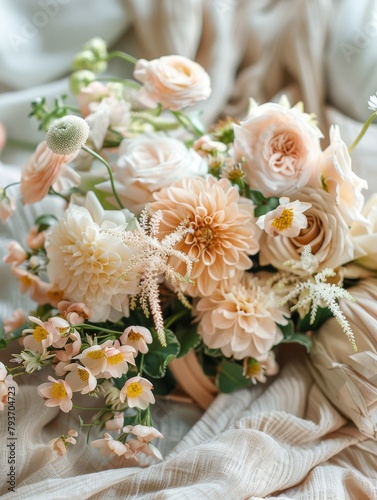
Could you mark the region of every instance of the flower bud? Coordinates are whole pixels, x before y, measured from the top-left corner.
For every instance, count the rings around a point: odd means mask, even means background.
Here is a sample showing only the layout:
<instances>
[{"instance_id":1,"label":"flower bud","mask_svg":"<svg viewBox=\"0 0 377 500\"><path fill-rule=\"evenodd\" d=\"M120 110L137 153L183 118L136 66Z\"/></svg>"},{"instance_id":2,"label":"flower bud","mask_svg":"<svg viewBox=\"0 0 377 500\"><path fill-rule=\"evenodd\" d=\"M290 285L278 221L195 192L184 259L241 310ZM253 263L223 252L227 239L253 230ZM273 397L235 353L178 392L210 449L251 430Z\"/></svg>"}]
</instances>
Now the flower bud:
<instances>
[{"instance_id":1,"label":"flower bud","mask_svg":"<svg viewBox=\"0 0 377 500\"><path fill-rule=\"evenodd\" d=\"M101 38L99 37L94 37L84 44L82 48L84 50L88 50L92 52L96 57L97 59L101 60L106 59L107 55L108 55L106 42Z\"/></svg>"},{"instance_id":2,"label":"flower bud","mask_svg":"<svg viewBox=\"0 0 377 500\"><path fill-rule=\"evenodd\" d=\"M73 60L72 65L73 70L84 70L84 69L92 71L96 73L101 73L107 70L107 62L102 60L97 57L95 53L90 50L84 50L78 53L77 53Z\"/></svg>"},{"instance_id":3,"label":"flower bud","mask_svg":"<svg viewBox=\"0 0 377 500\"><path fill-rule=\"evenodd\" d=\"M55 121L54 121L47 132L46 141L49 148L54 153L62 155L69 155L78 151L85 143L89 135L90 130L88 124L83 118L73 115L68 115Z\"/></svg>"},{"instance_id":4,"label":"flower bud","mask_svg":"<svg viewBox=\"0 0 377 500\"><path fill-rule=\"evenodd\" d=\"M95 81L96 77L94 72L87 70L80 70L75 72L71 75L70 82L70 88L73 94L79 94L83 88L87 87L91 82Z\"/></svg>"}]
</instances>

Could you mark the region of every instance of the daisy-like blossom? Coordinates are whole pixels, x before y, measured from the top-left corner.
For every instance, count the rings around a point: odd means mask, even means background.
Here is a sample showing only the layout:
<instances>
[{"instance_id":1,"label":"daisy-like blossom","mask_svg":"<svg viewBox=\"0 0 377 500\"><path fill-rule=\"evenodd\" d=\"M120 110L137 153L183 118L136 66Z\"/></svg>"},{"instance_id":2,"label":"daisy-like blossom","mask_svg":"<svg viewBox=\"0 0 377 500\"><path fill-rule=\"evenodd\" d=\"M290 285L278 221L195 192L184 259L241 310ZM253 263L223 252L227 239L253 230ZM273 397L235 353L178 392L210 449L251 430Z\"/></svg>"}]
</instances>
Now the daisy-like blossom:
<instances>
[{"instance_id":1,"label":"daisy-like blossom","mask_svg":"<svg viewBox=\"0 0 377 500\"><path fill-rule=\"evenodd\" d=\"M63 349L59 349L56 353L56 357L59 361L55 367L55 371L58 376L64 376L65 374L64 368L70 363L72 358L80 353L82 343L80 334L75 330L69 334L67 340L63 347Z\"/></svg>"},{"instance_id":2,"label":"daisy-like blossom","mask_svg":"<svg viewBox=\"0 0 377 500\"><path fill-rule=\"evenodd\" d=\"M131 107L129 103L122 99L117 99L113 97L105 97L99 102L93 102L89 104L90 114L86 115L86 120L90 127L89 142L92 142L95 148L99 150L101 149L109 129L110 128L122 134L125 134L131 122Z\"/></svg>"},{"instance_id":3,"label":"daisy-like blossom","mask_svg":"<svg viewBox=\"0 0 377 500\"><path fill-rule=\"evenodd\" d=\"M61 171L62 167L75 159L81 149L69 154L58 154L51 151L47 145L46 141L42 141L38 146L35 152L26 162L23 167L21 177L20 191L22 195L23 203L28 204L34 203L44 198L47 194L50 188L56 181Z\"/></svg>"},{"instance_id":4,"label":"daisy-like blossom","mask_svg":"<svg viewBox=\"0 0 377 500\"><path fill-rule=\"evenodd\" d=\"M288 309L278 306L281 298L277 297L273 290L252 274L245 273L239 282L224 283L209 297L201 298L196 307L199 319L198 332L207 346L214 349L219 348L225 356L240 359L251 357L261 362L266 360L272 347L277 344L284 338L278 324L286 326L289 315Z\"/></svg>"},{"instance_id":5,"label":"daisy-like blossom","mask_svg":"<svg viewBox=\"0 0 377 500\"><path fill-rule=\"evenodd\" d=\"M259 252L259 230L254 221L252 214L252 205L246 200L241 199L237 190L226 178L218 180L211 176L204 179L199 177L185 178L154 194L156 201L151 204L151 211L162 210L163 217L160 227L161 237L170 232L187 218L191 231L175 247L196 261L193 265L190 278L195 282L195 287L181 282L181 290L192 296L208 296L212 294L217 286L225 279L233 277L237 271L249 269L252 264L248 256ZM184 275L184 264L173 257L168 263L179 272Z\"/></svg>"},{"instance_id":6,"label":"daisy-like blossom","mask_svg":"<svg viewBox=\"0 0 377 500\"><path fill-rule=\"evenodd\" d=\"M115 431L119 434L123 427L124 421L124 417L123 413L119 412L115 412L112 419L107 421L106 421L105 425L107 430L110 431Z\"/></svg>"},{"instance_id":7,"label":"daisy-like blossom","mask_svg":"<svg viewBox=\"0 0 377 500\"><path fill-rule=\"evenodd\" d=\"M13 196L11 196L7 193L6 193L4 189L0 188L0 218L3 224L5 224L9 218L13 213L16 209L16 202Z\"/></svg>"},{"instance_id":8,"label":"daisy-like blossom","mask_svg":"<svg viewBox=\"0 0 377 500\"><path fill-rule=\"evenodd\" d=\"M138 375L127 380L120 392L119 398L122 403L126 400L129 407L133 408L135 407L144 410L151 404L152 404L156 401L152 392L153 386L147 379L143 378Z\"/></svg>"},{"instance_id":9,"label":"daisy-like blossom","mask_svg":"<svg viewBox=\"0 0 377 500\"><path fill-rule=\"evenodd\" d=\"M264 383L267 381L266 376L272 376L277 374L279 370L279 367L275 360L275 356L273 351L270 351L269 355L264 361L260 362L254 359L250 358L245 358L243 364L243 376L250 379L253 384L256 384L257 382Z\"/></svg>"},{"instance_id":10,"label":"daisy-like blossom","mask_svg":"<svg viewBox=\"0 0 377 500\"><path fill-rule=\"evenodd\" d=\"M73 406L72 399L72 390L68 383L64 380L57 380L50 376L48 378L49 382L39 385L37 389L39 395L45 399L45 405L49 407L54 407L59 406L63 412L67 413L71 410Z\"/></svg>"},{"instance_id":11,"label":"daisy-like blossom","mask_svg":"<svg viewBox=\"0 0 377 500\"><path fill-rule=\"evenodd\" d=\"M95 376L91 373L89 369L83 366L78 363L72 363L64 367L64 371L68 372L65 378L65 380L69 385L74 393L79 391L83 394L87 394L93 391L97 385L97 380Z\"/></svg>"},{"instance_id":12,"label":"daisy-like blossom","mask_svg":"<svg viewBox=\"0 0 377 500\"><path fill-rule=\"evenodd\" d=\"M113 410L117 410L121 411L128 406L120 401L120 390L112 383L108 380L105 380L101 385L104 394L106 405L109 405Z\"/></svg>"},{"instance_id":13,"label":"daisy-like blossom","mask_svg":"<svg viewBox=\"0 0 377 500\"><path fill-rule=\"evenodd\" d=\"M295 274L302 275L306 274L301 265L301 256L305 246L311 246L313 256L315 256L318 270L328 267L334 269L351 261L360 255L359 251L351 239L348 225L339 210L333 197L324 190L305 187L291 197L298 198L302 202L310 203L311 207L306 210L307 225L296 237L287 237L283 233L273 238L264 232L261 237L260 244L259 262L262 266L271 265L282 271L287 270L287 262L291 262L289 270Z\"/></svg>"},{"instance_id":14,"label":"daisy-like blossom","mask_svg":"<svg viewBox=\"0 0 377 500\"><path fill-rule=\"evenodd\" d=\"M18 390L18 385L13 379L12 375L8 373L6 368L4 364L0 361L0 411L3 411L6 404L8 404L8 395L13 395L17 394Z\"/></svg>"},{"instance_id":15,"label":"daisy-like blossom","mask_svg":"<svg viewBox=\"0 0 377 500\"><path fill-rule=\"evenodd\" d=\"M27 246L31 249L36 250L43 247L44 243L45 243L46 231L40 231L39 233L37 226L33 226L29 231L26 236L26 240Z\"/></svg>"},{"instance_id":16,"label":"daisy-like blossom","mask_svg":"<svg viewBox=\"0 0 377 500\"><path fill-rule=\"evenodd\" d=\"M373 111L377 111L377 95L371 95L368 101L368 108Z\"/></svg>"},{"instance_id":17,"label":"daisy-like blossom","mask_svg":"<svg viewBox=\"0 0 377 500\"><path fill-rule=\"evenodd\" d=\"M127 433L131 433L135 435L140 442L147 443L156 438L163 438L163 435L156 429L154 427L138 424L134 426L128 425L123 428L123 432Z\"/></svg>"},{"instance_id":18,"label":"daisy-like blossom","mask_svg":"<svg viewBox=\"0 0 377 500\"><path fill-rule=\"evenodd\" d=\"M80 355L76 356L84 365L89 368L94 375L100 378L109 378L111 377L118 378L127 373L129 364L135 365L135 361L134 359L136 352L134 348L128 345L120 346L119 342L115 348L112 342L109 340L101 345L94 345L84 350Z\"/></svg>"},{"instance_id":19,"label":"daisy-like blossom","mask_svg":"<svg viewBox=\"0 0 377 500\"><path fill-rule=\"evenodd\" d=\"M17 310L13 311L12 316L8 318L3 321L3 325L5 333L8 334L24 324L26 321L26 317L22 309L15 309Z\"/></svg>"},{"instance_id":20,"label":"daisy-like blossom","mask_svg":"<svg viewBox=\"0 0 377 500\"><path fill-rule=\"evenodd\" d=\"M78 432L72 429L70 430L69 430L67 435L62 435L49 441L48 445L52 447L54 451L58 453L59 456L63 456L66 453L68 445L75 445L76 443L76 439L74 439L78 436Z\"/></svg>"},{"instance_id":21,"label":"daisy-like blossom","mask_svg":"<svg viewBox=\"0 0 377 500\"><path fill-rule=\"evenodd\" d=\"M159 102L165 109L178 110L193 105L197 102L208 98L211 92L210 78L207 72L197 63L183 56L177 55L169 55L152 60L139 59L135 66L134 77L143 83L143 87L139 92L138 97L143 104L150 107L155 107Z\"/></svg>"},{"instance_id":22,"label":"daisy-like blossom","mask_svg":"<svg viewBox=\"0 0 377 500\"><path fill-rule=\"evenodd\" d=\"M28 271L17 266L12 266L11 273L19 280L20 286L20 294L28 293L31 299L41 305L50 304L55 307L62 299L65 293L55 286L47 282L41 280L37 275L33 274Z\"/></svg>"},{"instance_id":23,"label":"daisy-like blossom","mask_svg":"<svg viewBox=\"0 0 377 500\"><path fill-rule=\"evenodd\" d=\"M338 208L347 224L350 225L356 221L367 225L367 221L362 214L362 210L364 205L364 196L361 191L368 188L367 181L357 176L352 170L352 161L345 143L341 138L338 125L330 127L330 145L322 152L320 165L320 169L323 188L333 197Z\"/></svg>"},{"instance_id":24,"label":"daisy-like blossom","mask_svg":"<svg viewBox=\"0 0 377 500\"><path fill-rule=\"evenodd\" d=\"M26 373L32 373L35 371L39 371L42 367L47 366L51 364L51 360L55 357L55 353L49 353L45 348L41 352L24 349L20 354L13 354L14 359L10 360L13 362L21 363L25 369Z\"/></svg>"},{"instance_id":25,"label":"daisy-like blossom","mask_svg":"<svg viewBox=\"0 0 377 500\"><path fill-rule=\"evenodd\" d=\"M23 335L27 335L23 339L24 346L27 350L34 351L42 353L44 349L61 340L61 335L59 331L51 321L44 322L37 317L29 316L28 319L37 325L33 328L28 328L23 331Z\"/></svg>"},{"instance_id":26,"label":"daisy-like blossom","mask_svg":"<svg viewBox=\"0 0 377 500\"><path fill-rule=\"evenodd\" d=\"M98 449L101 455L106 456L116 455L125 458L131 458L138 459L127 443L123 443L113 438L109 433L105 433L103 438L91 442L90 445L91 446Z\"/></svg>"},{"instance_id":27,"label":"daisy-like blossom","mask_svg":"<svg viewBox=\"0 0 377 500\"><path fill-rule=\"evenodd\" d=\"M142 453L155 459L162 460L163 460L163 457L160 451L155 446L148 442L144 442L139 440L140 439L134 439L130 438L127 442L130 448L135 454Z\"/></svg>"},{"instance_id":28,"label":"daisy-like blossom","mask_svg":"<svg viewBox=\"0 0 377 500\"><path fill-rule=\"evenodd\" d=\"M151 333L147 328L140 326L130 326L124 330L124 333L120 336L119 340L122 345L127 345L131 346L136 350L136 354L140 352L145 355L148 351L148 344L152 343L153 339Z\"/></svg>"},{"instance_id":29,"label":"daisy-like blossom","mask_svg":"<svg viewBox=\"0 0 377 500\"><path fill-rule=\"evenodd\" d=\"M46 249L49 260L47 271L50 281L58 288L64 290L65 298L72 302L83 302L90 310L90 320L94 322L106 321L107 319L116 320L123 315L128 316L128 297L138 292L138 279L136 273L131 272L125 273L135 252L124 244L121 238L116 234L110 234L109 229L115 229L122 234L127 228L129 214L122 211L104 211L94 193L90 192L86 197L86 207L73 205L68 208L62 218L49 234L46 243Z\"/></svg>"},{"instance_id":30,"label":"daisy-like blossom","mask_svg":"<svg viewBox=\"0 0 377 500\"><path fill-rule=\"evenodd\" d=\"M9 252L8 254L3 257L3 262L7 264L15 265L19 265L21 264L26 260L27 254L20 244L16 241L12 241L8 246L7 248Z\"/></svg>"},{"instance_id":31,"label":"daisy-like blossom","mask_svg":"<svg viewBox=\"0 0 377 500\"><path fill-rule=\"evenodd\" d=\"M280 234L289 237L295 237L300 233L301 229L305 229L307 226L307 218L303 213L311 207L311 203L302 203L298 200L291 202L288 197L281 197L279 200L279 205L277 208L258 218L257 224L260 228L265 230L267 234L274 237Z\"/></svg>"},{"instance_id":32,"label":"daisy-like blossom","mask_svg":"<svg viewBox=\"0 0 377 500\"><path fill-rule=\"evenodd\" d=\"M58 310L61 315L64 316L67 321L72 325L83 323L89 318L90 312L89 308L83 303L72 303L68 301L61 301L58 305Z\"/></svg>"}]
</instances>

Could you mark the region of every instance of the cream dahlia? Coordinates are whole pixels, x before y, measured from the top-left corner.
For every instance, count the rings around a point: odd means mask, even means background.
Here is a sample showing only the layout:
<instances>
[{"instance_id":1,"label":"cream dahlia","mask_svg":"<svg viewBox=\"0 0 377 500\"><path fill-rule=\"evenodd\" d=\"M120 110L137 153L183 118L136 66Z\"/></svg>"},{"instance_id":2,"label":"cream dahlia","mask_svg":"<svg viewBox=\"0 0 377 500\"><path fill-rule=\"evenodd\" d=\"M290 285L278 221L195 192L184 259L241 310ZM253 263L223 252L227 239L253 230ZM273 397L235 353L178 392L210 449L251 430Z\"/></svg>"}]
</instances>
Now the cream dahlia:
<instances>
[{"instance_id":1,"label":"cream dahlia","mask_svg":"<svg viewBox=\"0 0 377 500\"><path fill-rule=\"evenodd\" d=\"M199 319L198 332L207 346L214 349L219 348L225 356L240 359L251 357L260 362L265 361L272 347L282 341L283 335L277 324L283 325L287 324L288 310L279 306L280 299L271 288L267 286L254 275L245 272L242 278L238 283L225 282L209 297L201 298L196 307Z\"/></svg>"},{"instance_id":2,"label":"cream dahlia","mask_svg":"<svg viewBox=\"0 0 377 500\"><path fill-rule=\"evenodd\" d=\"M70 206L66 211L63 217L54 228L49 235L46 242L46 249L49 260L47 270L50 281L65 293L65 298L73 302L83 302L90 310L90 320L96 322L114 318L124 315L128 315L128 294L134 294L138 291L136 274L131 272L124 275L125 270L129 267L134 251L127 247L117 235L108 233L107 229L119 229L119 233L127 228L127 219L121 211L104 211L93 193L88 193L86 207Z\"/></svg>"},{"instance_id":3,"label":"cream dahlia","mask_svg":"<svg viewBox=\"0 0 377 500\"><path fill-rule=\"evenodd\" d=\"M187 219L192 232L176 245L177 249L197 260L193 265L191 279L195 282L195 286L185 284L181 285L186 294L193 296L204 296L211 295L220 282L225 279L233 277L237 271L250 268L252 264L248 256L256 253L259 249L258 236L259 232L252 215L252 206L248 201L241 199L237 190L226 178L218 180L210 176L205 178L195 177L187 177L158 192L154 196L157 201L151 203L151 211L161 210L163 214L163 219L160 225L161 236L171 233L181 222ZM185 275L185 264L172 257L169 262L180 274Z\"/></svg>"}]
</instances>

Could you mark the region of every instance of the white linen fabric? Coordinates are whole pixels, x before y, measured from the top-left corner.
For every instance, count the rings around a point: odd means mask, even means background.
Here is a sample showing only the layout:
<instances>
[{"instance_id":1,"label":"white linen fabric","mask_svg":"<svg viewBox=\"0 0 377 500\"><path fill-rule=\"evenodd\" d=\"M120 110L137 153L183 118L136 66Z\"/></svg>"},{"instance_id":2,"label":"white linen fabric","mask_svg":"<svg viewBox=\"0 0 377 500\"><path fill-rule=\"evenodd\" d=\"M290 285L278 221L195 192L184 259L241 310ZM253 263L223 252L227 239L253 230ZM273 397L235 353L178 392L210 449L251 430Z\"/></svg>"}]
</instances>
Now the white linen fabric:
<instances>
[{"instance_id":1,"label":"white linen fabric","mask_svg":"<svg viewBox=\"0 0 377 500\"><path fill-rule=\"evenodd\" d=\"M377 498L377 450L375 428L376 381L372 373L355 371L365 361L338 357L339 335L329 321L317 336L311 362L300 361L296 351L287 351L283 370L269 386L260 386L230 395L219 395L204 414L194 403L160 400L156 407L156 423L166 437L158 444L165 457L164 462L142 469L131 467L114 468L94 450L86 445L84 436L59 459L47 445L49 440L77 426L76 414L64 415L44 406L36 391L25 377L16 400L17 452L17 493L8 492L6 482L0 491L4 498L36 499L205 498L352 499ZM293 0L288 3L271 0L118 0L84 2L76 0L2 0L0 18L0 121L6 125L10 141L0 166L0 184L18 180L22 162L30 152L24 143L36 144L42 137L34 121L27 119L31 99L41 95L51 98L66 91L70 61L83 42L96 35L104 37L114 47L124 49L139 57L151 58L170 53L180 53L200 62L210 72L214 92L203 110L205 121L210 124L221 114L243 115L250 96L261 102L272 99L285 91L293 102L303 98L308 111L318 114L321 128L326 131L327 123L338 123L345 142L350 144L368 115L367 100L377 89L377 65L375 59L377 39L377 0L366 0L362 3L351 0ZM375 353L377 333L375 306L376 285L373 280L360 285L357 307L348 309L370 344L361 353ZM45 200L26 209L20 206L0 235L0 254L4 255L10 238L23 240L37 214L61 210L60 202ZM369 181L371 192L377 191L375 168L377 126L372 126L352 156L356 173ZM7 267L0 263L0 317L8 317L16 306L28 311L31 305L27 297L20 295ZM3 479L7 471L7 426L6 411L0 414L0 451ZM112 63L111 71L129 77L132 69ZM346 374L361 392L356 391L347 377L340 398L337 383ZM0 361L9 361L9 350L0 353ZM347 347L343 337L340 342L343 350Z\"/></svg>"}]
</instances>

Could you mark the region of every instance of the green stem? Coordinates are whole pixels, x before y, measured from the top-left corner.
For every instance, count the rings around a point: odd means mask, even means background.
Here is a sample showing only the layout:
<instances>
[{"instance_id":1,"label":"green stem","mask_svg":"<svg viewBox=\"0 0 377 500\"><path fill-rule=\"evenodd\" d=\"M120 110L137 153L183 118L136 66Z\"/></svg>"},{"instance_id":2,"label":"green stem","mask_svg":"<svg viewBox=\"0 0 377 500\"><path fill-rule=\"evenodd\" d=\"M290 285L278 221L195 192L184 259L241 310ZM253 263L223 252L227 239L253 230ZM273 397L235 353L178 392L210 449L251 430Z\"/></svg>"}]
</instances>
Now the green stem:
<instances>
[{"instance_id":1,"label":"green stem","mask_svg":"<svg viewBox=\"0 0 377 500\"><path fill-rule=\"evenodd\" d=\"M143 369L144 359L144 354L142 354L141 357L139 371L139 375L142 376Z\"/></svg>"},{"instance_id":2,"label":"green stem","mask_svg":"<svg viewBox=\"0 0 377 500\"><path fill-rule=\"evenodd\" d=\"M187 309L180 311L175 314L171 316L166 320L164 325L165 327L165 329L167 329L174 323L186 315L188 315L187 314L189 310Z\"/></svg>"},{"instance_id":3,"label":"green stem","mask_svg":"<svg viewBox=\"0 0 377 500\"><path fill-rule=\"evenodd\" d=\"M138 60L134 57L122 51L113 51L108 54L106 58L107 61L117 57L123 59L132 64L136 64Z\"/></svg>"},{"instance_id":4,"label":"green stem","mask_svg":"<svg viewBox=\"0 0 377 500\"><path fill-rule=\"evenodd\" d=\"M84 407L77 405L73 405L73 409L74 408L82 410L98 410L102 412L108 411L113 412L117 411L115 410L106 408L88 407Z\"/></svg>"},{"instance_id":5,"label":"green stem","mask_svg":"<svg viewBox=\"0 0 377 500\"><path fill-rule=\"evenodd\" d=\"M7 189L13 186L21 184L20 183L20 181L16 182L14 182L9 184L3 188L4 192L5 193Z\"/></svg>"},{"instance_id":6,"label":"green stem","mask_svg":"<svg viewBox=\"0 0 377 500\"><path fill-rule=\"evenodd\" d=\"M367 120L363 126L363 127L360 132L355 139L348 149L349 153L351 154L358 144L365 134L367 130L376 117L377 115L377 111L375 111Z\"/></svg>"},{"instance_id":7,"label":"green stem","mask_svg":"<svg viewBox=\"0 0 377 500\"><path fill-rule=\"evenodd\" d=\"M121 83L126 86L128 86L132 88L138 89L142 86L141 85L134 81L129 79L125 79L114 77L96 77L96 81L113 82L117 83Z\"/></svg>"},{"instance_id":8,"label":"green stem","mask_svg":"<svg viewBox=\"0 0 377 500\"><path fill-rule=\"evenodd\" d=\"M179 123L183 125L185 129L191 129L192 132L199 137L200 137L204 134L201 130L197 128L189 117L183 113L179 111L172 111L171 109L171 112L175 117Z\"/></svg>"},{"instance_id":9,"label":"green stem","mask_svg":"<svg viewBox=\"0 0 377 500\"><path fill-rule=\"evenodd\" d=\"M90 154L100 161L103 165L104 164L108 172L110 180L112 191L116 200L119 205L119 206L122 210L124 207L116 191L114 181L113 174L111 169L109 165L104 158L88 147L84 145L82 149Z\"/></svg>"},{"instance_id":10,"label":"green stem","mask_svg":"<svg viewBox=\"0 0 377 500\"><path fill-rule=\"evenodd\" d=\"M121 335L123 332L113 330L96 326L87 324L83 323L85 324L80 324L74 325L76 329L77 328L83 328L100 331L100 332L113 333L111 334Z\"/></svg>"},{"instance_id":11,"label":"green stem","mask_svg":"<svg viewBox=\"0 0 377 500\"><path fill-rule=\"evenodd\" d=\"M50 186L49 192L48 194L57 196L61 198L66 202L68 202L68 199L63 195L57 192L51 187Z\"/></svg>"}]
</instances>

